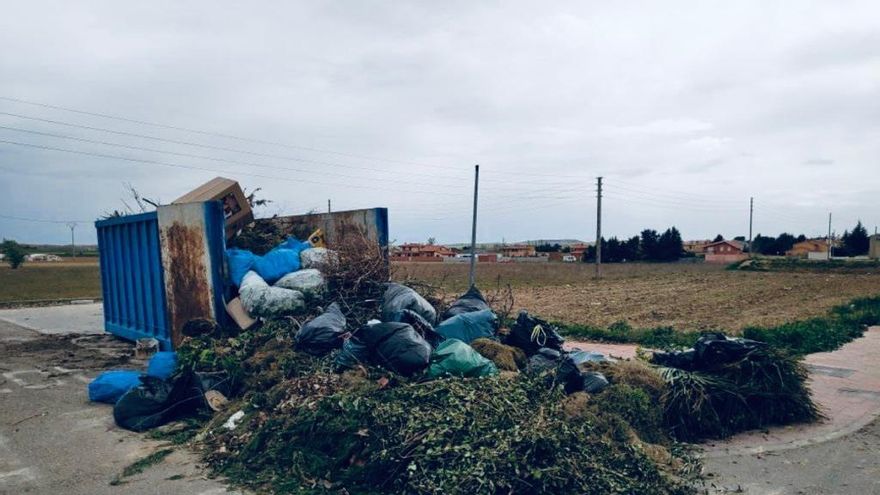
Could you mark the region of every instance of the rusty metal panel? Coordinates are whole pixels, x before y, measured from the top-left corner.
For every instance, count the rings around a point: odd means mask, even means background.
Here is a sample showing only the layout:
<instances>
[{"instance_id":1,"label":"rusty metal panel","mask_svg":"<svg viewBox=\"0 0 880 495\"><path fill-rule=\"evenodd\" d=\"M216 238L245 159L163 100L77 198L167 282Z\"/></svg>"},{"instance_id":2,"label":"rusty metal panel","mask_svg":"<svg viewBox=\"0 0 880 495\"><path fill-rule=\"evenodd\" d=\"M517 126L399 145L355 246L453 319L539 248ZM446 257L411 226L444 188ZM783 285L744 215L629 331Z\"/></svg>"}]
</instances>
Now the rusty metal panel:
<instances>
[{"instance_id":1,"label":"rusty metal panel","mask_svg":"<svg viewBox=\"0 0 880 495\"><path fill-rule=\"evenodd\" d=\"M165 351L172 346L167 324L163 273L160 256L156 211L141 214L112 218L95 222L99 247L105 331L132 341L141 338L156 338Z\"/></svg>"},{"instance_id":2,"label":"rusty metal panel","mask_svg":"<svg viewBox=\"0 0 880 495\"><path fill-rule=\"evenodd\" d=\"M166 205L158 208L158 230L164 280L164 293L167 307L166 311L171 343L176 347L182 339L181 329L190 319L205 318L220 322L224 317L222 272L224 244L224 223L222 205L217 201L210 202Z\"/></svg>"},{"instance_id":3,"label":"rusty metal panel","mask_svg":"<svg viewBox=\"0 0 880 495\"><path fill-rule=\"evenodd\" d=\"M257 222L273 222L280 226L283 231L299 239L307 239L308 235L318 228L323 229L328 246L332 248L334 242L352 233L363 233L371 240L382 246L387 246L389 233L387 208L373 208L326 213L288 216L257 220Z\"/></svg>"}]
</instances>

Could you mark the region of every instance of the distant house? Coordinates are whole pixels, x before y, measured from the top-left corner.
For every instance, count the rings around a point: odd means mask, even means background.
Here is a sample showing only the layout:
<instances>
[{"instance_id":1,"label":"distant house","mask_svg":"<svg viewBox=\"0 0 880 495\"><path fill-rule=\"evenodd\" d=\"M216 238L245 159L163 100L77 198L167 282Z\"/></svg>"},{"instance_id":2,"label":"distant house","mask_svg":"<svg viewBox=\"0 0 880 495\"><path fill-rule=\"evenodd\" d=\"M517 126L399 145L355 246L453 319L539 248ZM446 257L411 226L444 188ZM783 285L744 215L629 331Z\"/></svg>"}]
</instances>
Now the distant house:
<instances>
[{"instance_id":1,"label":"distant house","mask_svg":"<svg viewBox=\"0 0 880 495\"><path fill-rule=\"evenodd\" d=\"M571 245L569 253L577 259L575 260L583 260L588 249L589 249L590 245L585 243L575 244Z\"/></svg>"},{"instance_id":2,"label":"distant house","mask_svg":"<svg viewBox=\"0 0 880 495\"><path fill-rule=\"evenodd\" d=\"M26 260L30 262L52 261L55 262L60 261L63 259L56 255L51 254L39 253L33 253L26 256Z\"/></svg>"},{"instance_id":3,"label":"distant house","mask_svg":"<svg viewBox=\"0 0 880 495\"><path fill-rule=\"evenodd\" d=\"M704 246L703 251L706 263L730 263L744 260L748 257L744 252L744 245L742 242L733 240L725 240L717 242L713 242Z\"/></svg>"},{"instance_id":4,"label":"distant house","mask_svg":"<svg viewBox=\"0 0 880 495\"><path fill-rule=\"evenodd\" d=\"M533 257L537 254L535 246L523 244L517 244L515 245L502 246L500 249L501 253L504 257L514 258L517 257Z\"/></svg>"},{"instance_id":5,"label":"distant house","mask_svg":"<svg viewBox=\"0 0 880 495\"><path fill-rule=\"evenodd\" d=\"M433 245L414 243L406 243L397 247L393 254L396 261L440 261L444 258L453 257L457 254L453 250L445 246L439 245Z\"/></svg>"},{"instance_id":6,"label":"distant house","mask_svg":"<svg viewBox=\"0 0 880 495\"><path fill-rule=\"evenodd\" d=\"M785 252L786 257L792 257L814 259L814 260L829 259L829 245L827 239L811 239L800 242L794 244L791 249Z\"/></svg>"},{"instance_id":7,"label":"distant house","mask_svg":"<svg viewBox=\"0 0 880 495\"><path fill-rule=\"evenodd\" d=\"M690 240L683 242L683 247L684 251L694 254L703 254L704 250L707 245L712 244L712 240Z\"/></svg>"}]
</instances>

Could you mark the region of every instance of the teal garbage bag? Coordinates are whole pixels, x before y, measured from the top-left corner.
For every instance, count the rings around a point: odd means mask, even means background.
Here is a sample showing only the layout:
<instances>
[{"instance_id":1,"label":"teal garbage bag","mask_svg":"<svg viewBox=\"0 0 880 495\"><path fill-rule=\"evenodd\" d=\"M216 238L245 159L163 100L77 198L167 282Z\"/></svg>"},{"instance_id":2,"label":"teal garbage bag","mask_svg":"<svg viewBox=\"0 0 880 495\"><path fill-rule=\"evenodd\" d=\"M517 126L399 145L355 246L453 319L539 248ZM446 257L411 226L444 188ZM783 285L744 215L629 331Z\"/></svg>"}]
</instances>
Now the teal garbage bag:
<instances>
[{"instance_id":1,"label":"teal garbage bag","mask_svg":"<svg viewBox=\"0 0 880 495\"><path fill-rule=\"evenodd\" d=\"M457 339L465 343L469 343L478 338L495 338L495 334L498 323L498 317L490 310L483 310L479 311L458 314L444 321L434 329L439 334L445 338L450 339Z\"/></svg>"},{"instance_id":2,"label":"teal garbage bag","mask_svg":"<svg viewBox=\"0 0 880 495\"><path fill-rule=\"evenodd\" d=\"M431 361L427 373L427 377L434 379L446 376L467 377L480 377L498 375L498 370L494 363L481 355L467 344L457 339L448 339L439 344L431 356Z\"/></svg>"}]
</instances>

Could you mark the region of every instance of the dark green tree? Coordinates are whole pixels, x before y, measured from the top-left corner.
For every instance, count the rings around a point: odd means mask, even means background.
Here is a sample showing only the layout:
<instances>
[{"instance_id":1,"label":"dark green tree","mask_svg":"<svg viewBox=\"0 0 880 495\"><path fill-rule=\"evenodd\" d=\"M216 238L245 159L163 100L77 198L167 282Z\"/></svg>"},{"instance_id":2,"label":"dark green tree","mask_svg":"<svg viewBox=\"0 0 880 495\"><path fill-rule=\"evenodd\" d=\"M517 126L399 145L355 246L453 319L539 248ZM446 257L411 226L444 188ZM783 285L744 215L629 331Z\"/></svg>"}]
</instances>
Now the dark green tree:
<instances>
[{"instance_id":1,"label":"dark green tree","mask_svg":"<svg viewBox=\"0 0 880 495\"><path fill-rule=\"evenodd\" d=\"M3 240L2 247L2 251L5 257L5 259L12 269L16 269L24 263L26 256L24 249L14 240Z\"/></svg>"},{"instance_id":2,"label":"dark green tree","mask_svg":"<svg viewBox=\"0 0 880 495\"><path fill-rule=\"evenodd\" d=\"M646 260L653 261L659 260L659 237L656 231L652 229L646 229L641 232L641 241L640 246L641 258Z\"/></svg>"},{"instance_id":3,"label":"dark green tree","mask_svg":"<svg viewBox=\"0 0 880 495\"><path fill-rule=\"evenodd\" d=\"M718 233L712 242L718 242L726 240L724 238L720 233L719 235Z\"/></svg>"},{"instance_id":4,"label":"dark green tree","mask_svg":"<svg viewBox=\"0 0 880 495\"><path fill-rule=\"evenodd\" d=\"M862 224L860 220L859 220L851 232L845 231L842 237L842 242L845 256L857 256L867 254L869 249L869 237L867 229Z\"/></svg>"},{"instance_id":5,"label":"dark green tree","mask_svg":"<svg viewBox=\"0 0 880 495\"><path fill-rule=\"evenodd\" d=\"M658 241L658 261L676 261L682 256L683 248L683 244L681 236L678 230L674 226L667 229L660 237Z\"/></svg>"}]
</instances>

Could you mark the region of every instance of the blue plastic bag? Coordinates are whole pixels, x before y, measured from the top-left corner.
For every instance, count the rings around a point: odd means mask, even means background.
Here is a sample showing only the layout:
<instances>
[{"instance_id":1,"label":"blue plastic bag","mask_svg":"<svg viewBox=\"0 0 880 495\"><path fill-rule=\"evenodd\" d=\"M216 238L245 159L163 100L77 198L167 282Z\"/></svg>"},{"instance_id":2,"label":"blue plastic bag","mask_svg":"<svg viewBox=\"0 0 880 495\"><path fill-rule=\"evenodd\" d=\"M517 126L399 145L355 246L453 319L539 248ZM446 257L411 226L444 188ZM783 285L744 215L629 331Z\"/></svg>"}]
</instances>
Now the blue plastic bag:
<instances>
[{"instance_id":1,"label":"blue plastic bag","mask_svg":"<svg viewBox=\"0 0 880 495\"><path fill-rule=\"evenodd\" d=\"M111 371L106 371L97 376L88 386L88 396L91 401L115 404L117 400L130 390L142 384L140 380L141 373L137 371L127 370L113 370Z\"/></svg>"},{"instance_id":2,"label":"blue plastic bag","mask_svg":"<svg viewBox=\"0 0 880 495\"><path fill-rule=\"evenodd\" d=\"M290 249L295 251L299 253L304 250L309 249L312 247L310 243L300 241L293 237L288 237L283 243L278 246L278 248L286 249Z\"/></svg>"},{"instance_id":3,"label":"blue plastic bag","mask_svg":"<svg viewBox=\"0 0 880 495\"><path fill-rule=\"evenodd\" d=\"M176 352L170 351L164 351L162 352L158 352L150 359L146 375L162 379L167 379L171 377L176 369L177 361Z\"/></svg>"},{"instance_id":4,"label":"blue plastic bag","mask_svg":"<svg viewBox=\"0 0 880 495\"><path fill-rule=\"evenodd\" d=\"M468 344L474 340L480 338L495 338L495 332L497 324L497 317L490 309L472 312L459 314L444 321L433 330L447 339L456 339Z\"/></svg>"},{"instance_id":5,"label":"blue plastic bag","mask_svg":"<svg viewBox=\"0 0 880 495\"><path fill-rule=\"evenodd\" d=\"M300 261L299 252L291 249L280 248L276 248L265 255L261 257L257 257L253 268L269 285L273 284L285 275L300 269Z\"/></svg>"},{"instance_id":6,"label":"blue plastic bag","mask_svg":"<svg viewBox=\"0 0 880 495\"><path fill-rule=\"evenodd\" d=\"M251 251L232 248L227 250L227 255L230 277L233 283L237 286L241 285L241 281L246 273L251 270L256 260L256 257Z\"/></svg>"}]
</instances>

